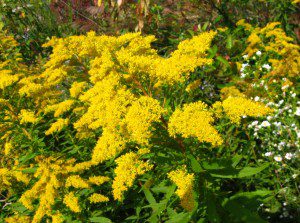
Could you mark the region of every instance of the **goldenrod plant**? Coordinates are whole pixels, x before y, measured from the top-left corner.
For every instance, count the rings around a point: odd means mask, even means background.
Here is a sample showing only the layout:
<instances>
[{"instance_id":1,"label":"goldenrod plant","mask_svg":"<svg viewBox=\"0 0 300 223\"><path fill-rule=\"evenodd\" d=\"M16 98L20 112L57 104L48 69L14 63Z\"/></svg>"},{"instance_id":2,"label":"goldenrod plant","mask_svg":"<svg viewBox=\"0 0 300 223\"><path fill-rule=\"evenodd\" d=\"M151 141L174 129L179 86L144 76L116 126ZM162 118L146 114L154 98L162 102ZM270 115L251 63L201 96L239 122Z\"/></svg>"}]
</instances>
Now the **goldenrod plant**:
<instances>
[{"instance_id":1,"label":"goldenrod plant","mask_svg":"<svg viewBox=\"0 0 300 223\"><path fill-rule=\"evenodd\" d=\"M170 55L162 56L151 45L155 40L155 36L145 36L140 33L129 33L118 36L97 35L93 31L84 35L61 38L54 37L43 47L51 47L52 53L46 62L28 67L23 64L14 39L2 32L0 42L1 51L0 80L0 138L1 158L0 175L1 221L8 222L204 222L223 222L225 215L228 222L264 222L265 212L257 211L261 204L271 207L276 201L277 189L271 186L262 187L261 178L268 169L269 163L251 156L257 156L253 143L257 141L248 135L247 126L254 121L273 116L276 109L260 101L252 99L234 87L222 89L220 100L211 102L205 98L192 97L201 83L196 74L210 68L216 59L210 53L217 31L206 31L182 41ZM294 72L285 75L295 77ZM235 182L235 188L229 188Z\"/></svg>"}]
</instances>

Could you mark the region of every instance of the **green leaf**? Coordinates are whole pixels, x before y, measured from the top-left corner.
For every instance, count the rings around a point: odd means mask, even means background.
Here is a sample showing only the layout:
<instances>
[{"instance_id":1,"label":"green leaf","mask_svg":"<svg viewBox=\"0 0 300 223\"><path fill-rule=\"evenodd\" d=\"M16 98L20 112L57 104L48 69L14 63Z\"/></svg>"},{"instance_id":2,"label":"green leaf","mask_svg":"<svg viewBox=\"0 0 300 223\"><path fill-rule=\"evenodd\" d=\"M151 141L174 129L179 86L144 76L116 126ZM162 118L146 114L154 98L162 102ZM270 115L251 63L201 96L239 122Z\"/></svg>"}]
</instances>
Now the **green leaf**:
<instances>
[{"instance_id":1,"label":"green leaf","mask_svg":"<svg viewBox=\"0 0 300 223\"><path fill-rule=\"evenodd\" d=\"M267 163L258 167L246 167L241 170L238 175L239 178L251 176L256 174L267 168L269 165L269 163Z\"/></svg>"},{"instance_id":2,"label":"green leaf","mask_svg":"<svg viewBox=\"0 0 300 223\"><path fill-rule=\"evenodd\" d=\"M229 49L231 49L233 45L233 40L231 35L230 34L227 38L226 44L226 48Z\"/></svg>"},{"instance_id":3,"label":"green leaf","mask_svg":"<svg viewBox=\"0 0 300 223\"><path fill-rule=\"evenodd\" d=\"M186 213L183 212L170 216L170 219L164 223L188 223L190 221L191 215L190 213Z\"/></svg>"},{"instance_id":4,"label":"green leaf","mask_svg":"<svg viewBox=\"0 0 300 223\"><path fill-rule=\"evenodd\" d=\"M250 211L247 207L240 203L234 200L227 199L226 198L222 204L225 210L227 210L231 218L232 217L236 222L253 223L266 223L257 213L253 212Z\"/></svg>"},{"instance_id":5,"label":"green leaf","mask_svg":"<svg viewBox=\"0 0 300 223\"><path fill-rule=\"evenodd\" d=\"M37 167L33 167L35 168L31 168L23 169L22 172L25 173L35 173L37 169Z\"/></svg>"},{"instance_id":6,"label":"green leaf","mask_svg":"<svg viewBox=\"0 0 300 223\"><path fill-rule=\"evenodd\" d=\"M236 169L232 167L223 168L219 169L212 169L207 172L209 172L211 176L221 178L242 178L251 176L256 174L260 172L269 166L269 162L265 164L258 167L247 167L240 169Z\"/></svg>"},{"instance_id":7,"label":"green leaf","mask_svg":"<svg viewBox=\"0 0 300 223\"><path fill-rule=\"evenodd\" d=\"M203 223L207 222L205 218L201 218L196 222L199 223Z\"/></svg>"},{"instance_id":8,"label":"green leaf","mask_svg":"<svg viewBox=\"0 0 300 223\"><path fill-rule=\"evenodd\" d=\"M207 197L206 195L207 211L207 216L209 221L213 223L217 223L221 222L219 215L217 211L217 202L216 198L212 192L208 192Z\"/></svg>"},{"instance_id":9,"label":"green leaf","mask_svg":"<svg viewBox=\"0 0 300 223\"><path fill-rule=\"evenodd\" d=\"M258 191L246 192L241 192L234 195L229 198L230 200L234 200L242 205L246 206L248 210L255 212L261 203L264 203L268 200L266 199L272 198L272 191L266 190L256 190Z\"/></svg>"},{"instance_id":10,"label":"green leaf","mask_svg":"<svg viewBox=\"0 0 300 223\"><path fill-rule=\"evenodd\" d=\"M216 53L217 54L218 49L216 45L215 45L208 50L209 53L208 58L212 58L215 57Z\"/></svg>"},{"instance_id":11,"label":"green leaf","mask_svg":"<svg viewBox=\"0 0 300 223\"><path fill-rule=\"evenodd\" d=\"M245 197L249 199L251 199L255 197L265 197L270 195L271 193L272 195L272 191L266 190L256 190L258 191L246 192L241 192L234 195L230 197L231 201L233 199L241 198L239 197Z\"/></svg>"},{"instance_id":12,"label":"green leaf","mask_svg":"<svg viewBox=\"0 0 300 223\"><path fill-rule=\"evenodd\" d=\"M113 222L109 219L105 217L93 217L89 219L90 221L90 222L105 223L111 223Z\"/></svg>"},{"instance_id":13,"label":"green leaf","mask_svg":"<svg viewBox=\"0 0 300 223\"><path fill-rule=\"evenodd\" d=\"M239 163L243 157L242 155L236 154L232 159L232 167L236 167Z\"/></svg>"},{"instance_id":14,"label":"green leaf","mask_svg":"<svg viewBox=\"0 0 300 223\"><path fill-rule=\"evenodd\" d=\"M228 61L222 57L221 56L217 56L216 59L225 65L225 66L230 67L230 65Z\"/></svg>"},{"instance_id":15,"label":"green leaf","mask_svg":"<svg viewBox=\"0 0 300 223\"><path fill-rule=\"evenodd\" d=\"M188 157L190 159L192 170L196 173L204 172L203 171L203 169L199 163L192 154L189 154Z\"/></svg>"},{"instance_id":16,"label":"green leaf","mask_svg":"<svg viewBox=\"0 0 300 223\"><path fill-rule=\"evenodd\" d=\"M157 203L154 197L149 189L144 188L142 189L148 202L151 204L156 204Z\"/></svg>"}]
</instances>

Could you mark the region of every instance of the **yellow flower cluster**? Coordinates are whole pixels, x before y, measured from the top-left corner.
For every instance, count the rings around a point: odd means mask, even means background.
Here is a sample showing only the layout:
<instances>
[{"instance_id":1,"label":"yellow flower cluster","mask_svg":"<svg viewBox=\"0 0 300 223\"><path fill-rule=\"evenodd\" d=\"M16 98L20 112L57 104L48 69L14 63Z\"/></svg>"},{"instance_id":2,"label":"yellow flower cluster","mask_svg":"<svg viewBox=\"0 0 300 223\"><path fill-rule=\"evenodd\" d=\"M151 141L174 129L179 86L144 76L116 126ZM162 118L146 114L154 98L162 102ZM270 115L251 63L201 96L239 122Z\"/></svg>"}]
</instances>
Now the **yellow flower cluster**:
<instances>
[{"instance_id":1,"label":"yellow flower cluster","mask_svg":"<svg viewBox=\"0 0 300 223\"><path fill-rule=\"evenodd\" d=\"M238 124L240 123L242 117L245 116L257 117L266 115L272 113L272 109L266 106L262 103L256 102L246 98L240 97L229 97L222 102L222 106L224 111L231 121L232 122Z\"/></svg>"},{"instance_id":2,"label":"yellow flower cluster","mask_svg":"<svg viewBox=\"0 0 300 223\"><path fill-rule=\"evenodd\" d=\"M113 158L125 148L126 143L122 137L116 134L111 133L105 130L104 131L101 137L99 138L97 143L93 151L92 158L92 162L96 164L101 163L106 160Z\"/></svg>"},{"instance_id":3,"label":"yellow flower cluster","mask_svg":"<svg viewBox=\"0 0 300 223\"><path fill-rule=\"evenodd\" d=\"M10 153L13 148L13 146L11 142L6 142L4 145L4 154L7 155Z\"/></svg>"},{"instance_id":4,"label":"yellow flower cluster","mask_svg":"<svg viewBox=\"0 0 300 223\"><path fill-rule=\"evenodd\" d=\"M88 198L91 203L95 203L108 202L109 200L109 198L101 194L93 193L95 194L93 194Z\"/></svg>"},{"instance_id":5,"label":"yellow flower cluster","mask_svg":"<svg viewBox=\"0 0 300 223\"><path fill-rule=\"evenodd\" d=\"M74 98L76 98L80 95L82 91L87 85L87 83L85 82L73 82L73 83L69 91L70 91L70 96Z\"/></svg>"},{"instance_id":6,"label":"yellow flower cluster","mask_svg":"<svg viewBox=\"0 0 300 223\"><path fill-rule=\"evenodd\" d=\"M0 70L0 89L3 90L7 87L11 85L19 80L19 77L16 75L12 75L10 70Z\"/></svg>"},{"instance_id":7,"label":"yellow flower cluster","mask_svg":"<svg viewBox=\"0 0 300 223\"><path fill-rule=\"evenodd\" d=\"M67 100L65 101L64 101L60 103L52 105L47 106L44 111L46 113L48 113L54 111L54 117L58 117L60 116L71 109L73 104L74 104L75 101L71 100Z\"/></svg>"},{"instance_id":8,"label":"yellow flower cluster","mask_svg":"<svg viewBox=\"0 0 300 223\"><path fill-rule=\"evenodd\" d=\"M200 86L201 82L201 80L196 80L194 81L187 86L185 90L188 92L195 90L196 88Z\"/></svg>"},{"instance_id":9,"label":"yellow flower cluster","mask_svg":"<svg viewBox=\"0 0 300 223\"><path fill-rule=\"evenodd\" d=\"M64 203L67 204L65 205L71 209L69 210L71 210L76 213L81 211L81 209L78 202L78 197L75 196L73 192L69 192L71 193L66 194L64 198Z\"/></svg>"},{"instance_id":10,"label":"yellow flower cluster","mask_svg":"<svg viewBox=\"0 0 300 223\"><path fill-rule=\"evenodd\" d=\"M148 142L148 140L151 136L151 132L150 128L152 122L158 122L164 110L160 105L158 101L150 97L143 96L134 102L133 102L127 113L125 117L126 126L131 140L143 145L146 145Z\"/></svg>"},{"instance_id":11,"label":"yellow flower cluster","mask_svg":"<svg viewBox=\"0 0 300 223\"><path fill-rule=\"evenodd\" d=\"M184 209L188 211L192 211L195 205L195 201L193 195L193 189L194 175L192 174L187 173L186 167L183 167L183 168L172 171L168 174L169 179L175 183L178 188L175 193L177 194L181 201L181 205Z\"/></svg>"},{"instance_id":12,"label":"yellow flower cluster","mask_svg":"<svg viewBox=\"0 0 300 223\"><path fill-rule=\"evenodd\" d=\"M113 181L112 187L113 191L113 196L115 200L117 200L121 201L122 199L123 193L129 189L133 184L136 177L143 174L148 171L152 169L153 165L139 159L142 154L148 151L142 151L141 153L137 153L131 152L127 153L116 159L117 166L114 171L116 176Z\"/></svg>"},{"instance_id":13,"label":"yellow flower cluster","mask_svg":"<svg viewBox=\"0 0 300 223\"><path fill-rule=\"evenodd\" d=\"M32 222L40 222L45 215L50 216L58 222L62 222L62 217L60 213L53 215L52 208L55 202L55 198L60 194L60 188L64 190L69 187L78 188L89 188L89 184L96 183L98 186L110 179L108 177L100 176L95 176L88 180L85 180L78 175L77 172L90 168L91 164L80 163L75 165L75 159L67 160L63 159L59 160L52 157L47 158L43 157L38 157L37 160L39 166L34 175L38 179L32 187L32 188L23 193L19 200L28 210L34 210L33 202L39 199L39 204L33 217ZM64 196L63 202L74 212L80 212L80 209L78 199L72 191ZM24 178L28 181L28 177ZM11 170L9 173L13 173Z\"/></svg>"},{"instance_id":14,"label":"yellow flower cluster","mask_svg":"<svg viewBox=\"0 0 300 223\"><path fill-rule=\"evenodd\" d=\"M253 28L250 24L240 21L236 24L244 26L247 30L251 30L251 34L249 36L247 40L248 45L244 53L249 55L253 55L256 51L261 50L266 51L270 57L269 62L271 62L273 70L270 75L275 75L282 76L295 77L299 75L300 71L300 46L293 43L293 38L287 36L283 29L279 28L280 24L279 22L273 22L268 24L262 28Z\"/></svg>"},{"instance_id":15,"label":"yellow flower cluster","mask_svg":"<svg viewBox=\"0 0 300 223\"><path fill-rule=\"evenodd\" d=\"M24 184L28 184L30 180L30 178L20 170L16 169L0 168L0 192L1 192L12 186L13 179L20 182L23 182Z\"/></svg>"},{"instance_id":16,"label":"yellow flower cluster","mask_svg":"<svg viewBox=\"0 0 300 223\"><path fill-rule=\"evenodd\" d=\"M217 146L221 145L223 141L217 130L211 125L214 121L213 117L213 113L208 110L207 105L200 101L193 103L184 105L183 109L177 108L169 119L168 130L171 136L176 136L176 134L181 134L185 138L192 137L196 137L201 142L210 142L213 146Z\"/></svg>"},{"instance_id":17,"label":"yellow flower cluster","mask_svg":"<svg viewBox=\"0 0 300 223\"><path fill-rule=\"evenodd\" d=\"M36 123L38 120L35 116L34 112L28 110L22 109L20 112L19 116L20 122L21 124L28 123Z\"/></svg>"},{"instance_id":18,"label":"yellow flower cluster","mask_svg":"<svg viewBox=\"0 0 300 223\"><path fill-rule=\"evenodd\" d=\"M110 178L105 176L92 176L94 177L89 177L88 181L92 184L99 185L97 186L101 185L106 182L110 180Z\"/></svg>"},{"instance_id":19,"label":"yellow flower cluster","mask_svg":"<svg viewBox=\"0 0 300 223\"><path fill-rule=\"evenodd\" d=\"M224 100L229 97L245 97L245 95L238 90L235 86L229 86L231 87L226 87L222 88L220 92L221 94L221 99Z\"/></svg>"},{"instance_id":20,"label":"yellow flower cluster","mask_svg":"<svg viewBox=\"0 0 300 223\"><path fill-rule=\"evenodd\" d=\"M69 119L63 119L61 118L59 119L55 122L51 124L51 127L44 133L47 135L53 134L54 132L58 132L62 130L63 128L69 124Z\"/></svg>"},{"instance_id":21,"label":"yellow flower cluster","mask_svg":"<svg viewBox=\"0 0 300 223\"><path fill-rule=\"evenodd\" d=\"M64 219L63 220L63 216L59 211L58 213L51 215L52 219L52 223L63 223Z\"/></svg>"},{"instance_id":22,"label":"yellow flower cluster","mask_svg":"<svg viewBox=\"0 0 300 223\"><path fill-rule=\"evenodd\" d=\"M11 217L5 218L5 222L8 223L31 223L31 218L29 216L25 216L15 215Z\"/></svg>"},{"instance_id":23,"label":"yellow flower cluster","mask_svg":"<svg viewBox=\"0 0 300 223\"><path fill-rule=\"evenodd\" d=\"M89 184L83 179L78 175L73 175L67 178L65 186L67 187L82 188L89 188Z\"/></svg>"}]
</instances>

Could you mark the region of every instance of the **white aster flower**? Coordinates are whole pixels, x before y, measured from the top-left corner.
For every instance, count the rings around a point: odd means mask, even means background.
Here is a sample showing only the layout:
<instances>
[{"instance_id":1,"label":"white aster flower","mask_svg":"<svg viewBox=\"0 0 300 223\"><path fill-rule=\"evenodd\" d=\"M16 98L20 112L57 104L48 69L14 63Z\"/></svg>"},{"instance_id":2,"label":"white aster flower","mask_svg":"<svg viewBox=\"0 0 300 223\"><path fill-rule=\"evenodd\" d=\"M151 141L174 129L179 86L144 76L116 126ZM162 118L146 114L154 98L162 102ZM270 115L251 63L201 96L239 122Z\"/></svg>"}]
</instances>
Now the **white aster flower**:
<instances>
[{"instance_id":1,"label":"white aster flower","mask_svg":"<svg viewBox=\"0 0 300 223\"><path fill-rule=\"evenodd\" d=\"M263 66L262 64L262 68L264 68L268 70L272 69L270 68L272 67L268 64L264 64Z\"/></svg>"},{"instance_id":2,"label":"white aster flower","mask_svg":"<svg viewBox=\"0 0 300 223\"><path fill-rule=\"evenodd\" d=\"M247 54L242 56L244 58L242 59L246 59L244 60L248 59L248 55Z\"/></svg>"},{"instance_id":3,"label":"white aster flower","mask_svg":"<svg viewBox=\"0 0 300 223\"><path fill-rule=\"evenodd\" d=\"M246 76L246 74L245 73L241 73L241 78L245 78Z\"/></svg>"},{"instance_id":4,"label":"white aster flower","mask_svg":"<svg viewBox=\"0 0 300 223\"><path fill-rule=\"evenodd\" d=\"M269 127L270 125L271 124L267 121L263 121L261 124L262 127Z\"/></svg>"},{"instance_id":5,"label":"white aster flower","mask_svg":"<svg viewBox=\"0 0 300 223\"><path fill-rule=\"evenodd\" d=\"M260 97L258 96L257 95L254 99L255 101L259 101Z\"/></svg>"},{"instance_id":6,"label":"white aster flower","mask_svg":"<svg viewBox=\"0 0 300 223\"><path fill-rule=\"evenodd\" d=\"M261 56L262 54L262 52L261 51L257 51L256 54L257 56Z\"/></svg>"},{"instance_id":7,"label":"white aster flower","mask_svg":"<svg viewBox=\"0 0 300 223\"><path fill-rule=\"evenodd\" d=\"M279 156L275 156L274 159L275 161L280 162L282 161L282 157L278 155Z\"/></svg>"},{"instance_id":8,"label":"white aster flower","mask_svg":"<svg viewBox=\"0 0 300 223\"><path fill-rule=\"evenodd\" d=\"M285 158L289 160L292 159L293 155L292 153L286 153Z\"/></svg>"},{"instance_id":9,"label":"white aster flower","mask_svg":"<svg viewBox=\"0 0 300 223\"><path fill-rule=\"evenodd\" d=\"M274 153L270 152L266 152L264 155L268 157L272 155Z\"/></svg>"},{"instance_id":10,"label":"white aster flower","mask_svg":"<svg viewBox=\"0 0 300 223\"><path fill-rule=\"evenodd\" d=\"M242 67L240 71L243 72L248 65L249 67L249 64L247 62L246 64L242 64Z\"/></svg>"},{"instance_id":11,"label":"white aster flower","mask_svg":"<svg viewBox=\"0 0 300 223\"><path fill-rule=\"evenodd\" d=\"M295 114L295 115L300 116L300 107L297 107Z\"/></svg>"}]
</instances>

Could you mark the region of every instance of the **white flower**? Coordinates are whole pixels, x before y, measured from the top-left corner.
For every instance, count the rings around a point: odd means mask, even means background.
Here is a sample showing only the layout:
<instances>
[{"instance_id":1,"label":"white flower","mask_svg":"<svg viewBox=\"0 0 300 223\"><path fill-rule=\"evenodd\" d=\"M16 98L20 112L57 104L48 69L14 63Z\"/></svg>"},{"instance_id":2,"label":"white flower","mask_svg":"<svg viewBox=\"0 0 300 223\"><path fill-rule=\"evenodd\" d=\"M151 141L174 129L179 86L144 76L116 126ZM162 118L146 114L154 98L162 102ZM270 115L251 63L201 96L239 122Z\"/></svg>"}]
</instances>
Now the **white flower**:
<instances>
[{"instance_id":1,"label":"white flower","mask_svg":"<svg viewBox=\"0 0 300 223\"><path fill-rule=\"evenodd\" d=\"M242 59L246 59L244 60L248 59L248 55L247 54L242 56L244 58Z\"/></svg>"},{"instance_id":2,"label":"white flower","mask_svg":"<svg viewBox=\"0 0 300 223\"><path fill-rule=\"evenodd\" d=\"M256 54L257 56L261 56L262 52L261 54L261 51L257 51Z\"/></svg>"},{"instance_id":3,"label":"white flower","mask_svg":"<svg viewBox=\"0 0 300 223\"><path fill-rule=\"evenodd\" d=\"M272 69L270 68L272 67L268 64L264 64L263 66L262 64L262 68L264 68L268 70Z\"/></svg>"},{"instance_id":4,"label":"white flower","mask_svg":"<svg viewBox=\"0 0 300 223\"><path fill-rule=\"evenodd\" d=\"M250 65L247 63L246 64L242 64L242 67L240 71L243 72L246 67Z\"/></svg>"},{"instance_id":5,"label":"white flower","mask_svg":"<svg viewBox=\"0 0 300 223\"><path fill-rule=\"evenodd\" d=\"M270 125L271 124L267 121L263 121L261 125L263 127L269 127Z\"/></svg>"},{"instance_id":6,"label":"white flower","mask_svg":"<svg viewBox=\"0 0 300 223\"><path fill-rule=\"evenodd\" d=\"M281 147L285 146L287 144L284 142L280 142L279 145Z\"/></svg>"},{"instance_id":7,"label":"white flower","mask_svg":"<svg viewBox=\"0 0 300 223\"><path fill-rule=\"evenodd\" d=\"M295 113L295 115L300 116L300 107L297 107L297 109Z\"/></svg>"},{"instance_id":8,"label":"white flower","mask_svg":"<svg viewBox=\"0 0 300 223\"><path fill-rule=\"evenodd\" d=\"M275 161L280 162L282 161L282 157L280 156L275 156L274 159Z\"/></svg>"},{"instance_id":9,"label":"white flower","mask_svg":"<svg viewBox=\"0 0 300 223\"><path fill-rule=\"evenodd\" d=\"M281 126L281 122L274 122L274 125L278 126L277 127Z\"/></svg>"},{"instance_id":10,"label":"white flower","mask_svg":"<svg viewBox=\"0 0 300 223\"><path fill-rule=\"evenodd\" d=\"M259 101L260 97L258 96L257 95L254 99L255 101Z\"/></svg>"},{"instance_id":11,"label":"white flower","mask_svg":"<svg viewBox=\"0 0 300 223\"><path fill-rule=\"evenodd\" d=\"M286 153L285 158L289 160L292 159L293 155L292 153Z\"/></svg>"},{"instance_id":12,"label":"white flower","mask_svg":"<svg viewBox=\"0 0 300 223\"><path fill-rule=\"evenodd\" d=\"M268 153L263 154L268 157L272 155L274 153L270 152L266 152Z\"/></svg>"},{"instance_id":13,"label":"white flower","mask_svg":"<svg viewBox=\"0 0 300 223\"><path fill-rule=\"evenodd\" d=\"M254 120L251 124L252 126L256 126L258 123L257 119L255 122Z\"/></svg>"},{"instance_id":14,"label":"white flower","mask_svg":"<svg viewBox=\"0 0 300 223\"><path fill-rule=\"evenodd\" d=\"M269 121L274 117L271 116L267 116L267 120Z\"/></svg>"},{"instance_id":15,"label":"white flower","mask_svg":"<svg viewBox=\"0 0 300 223\"><path fill-rule=\"evenodd\" d=\"M241 73L241 78L245 78L246 76L246 74L245 73Z\"/></svg>"},{"instance_id":16,"label":"white flower","mask_svg":"<svg viewBox=\"0 0 300 223\"><path fill-rule=\"evenodd\" d=\"M296 93L291 94L292 97L295 98L296 97Z\"/></svg>"},{"instance_id":17,"label":"white flower","mask_svg":"<svg viewBox=\"0 0 300 223\"><path fill-rule=\"evenodd\" d=\"M284 103L284 100L283 99L279 101L278 104L280 105Z\"/></svg>"}]
</instances>

